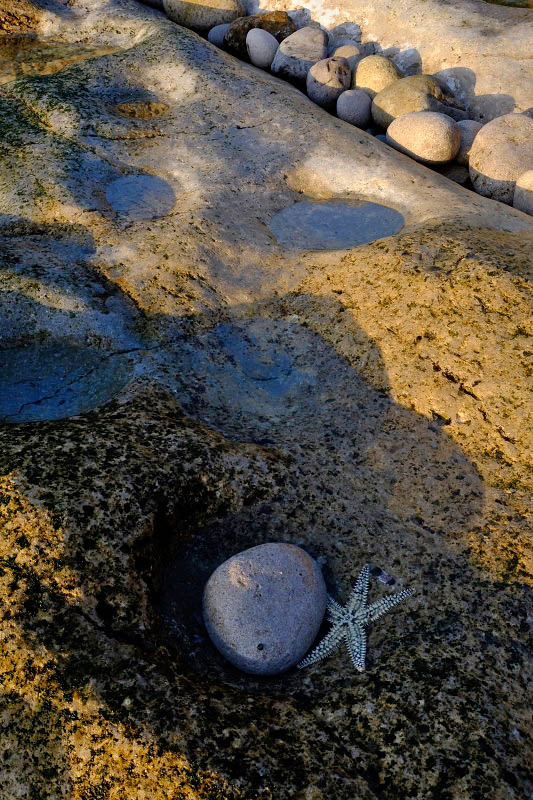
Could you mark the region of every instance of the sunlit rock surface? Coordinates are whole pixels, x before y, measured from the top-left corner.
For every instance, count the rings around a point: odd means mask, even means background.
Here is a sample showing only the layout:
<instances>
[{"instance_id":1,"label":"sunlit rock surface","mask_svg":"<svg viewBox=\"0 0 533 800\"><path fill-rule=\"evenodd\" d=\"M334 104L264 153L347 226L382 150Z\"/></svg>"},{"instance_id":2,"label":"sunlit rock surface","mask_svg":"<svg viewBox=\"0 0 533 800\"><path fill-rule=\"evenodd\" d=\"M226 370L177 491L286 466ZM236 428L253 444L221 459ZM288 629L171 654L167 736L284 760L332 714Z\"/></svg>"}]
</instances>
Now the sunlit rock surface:
<instances>
[{"instance_id":1,"label":"sunlit rock surface","mask_svg":"<svg viewBox=\"0 0 533 800\"><path fill-rule=\"evenodd\" d=\"M0 319L3 392L15 399L0 430L0 687L0 796L74 800L93 798L302 798L350 800L485 796L521 800L527 794L528 658L525 635L531 573L528 551L530 324L531 219L514 209L474 195L315 107L298 90L238 61L137 2L74 2L49 5L52 41L113 50L51 73L7 81L0 90L0 241L2 281ZM371 632L366 674L356 676L342 651L311 669L262 680L235 670L211 646L201 620L202 587L216 566L238 552L270 540L300 545L322 565L328 590L342 602L366 560L375 568L371 600L380 594L381 579L417 589L416 600ZM300 202L386 205L404 218L400 232L350 249L322 251L287 247L268 227L277 213ZM134 193L133 209L150 208L150 219L129 213L108 188L131 176L152 176L163 193ZM38 347L57 367L31 383ZM119 381L101 378L100 365L124 364Z\"/></svg>"}]
</instances>

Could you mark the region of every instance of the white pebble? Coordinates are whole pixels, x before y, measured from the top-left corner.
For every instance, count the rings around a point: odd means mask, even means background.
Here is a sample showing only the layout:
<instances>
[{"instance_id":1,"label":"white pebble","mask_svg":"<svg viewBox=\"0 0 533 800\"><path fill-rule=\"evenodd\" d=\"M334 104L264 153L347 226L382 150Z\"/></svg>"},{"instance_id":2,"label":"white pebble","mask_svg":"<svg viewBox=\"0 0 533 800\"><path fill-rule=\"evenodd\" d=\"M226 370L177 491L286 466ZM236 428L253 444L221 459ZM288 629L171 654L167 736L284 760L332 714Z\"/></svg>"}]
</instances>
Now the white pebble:
<instances>
[{"instance_id":1,"label":"white pebble","mask_svg":"<svg viewBox=\"0 0 533 800\"><path fill-rule=\"evenodd\" d=\"M246 37L246 46L249 58L252 64L263 69L269 69L275 57L279 44L275 37L267 31L260 28L253 28L248 33Z\"/></svg>"}]
</instances>

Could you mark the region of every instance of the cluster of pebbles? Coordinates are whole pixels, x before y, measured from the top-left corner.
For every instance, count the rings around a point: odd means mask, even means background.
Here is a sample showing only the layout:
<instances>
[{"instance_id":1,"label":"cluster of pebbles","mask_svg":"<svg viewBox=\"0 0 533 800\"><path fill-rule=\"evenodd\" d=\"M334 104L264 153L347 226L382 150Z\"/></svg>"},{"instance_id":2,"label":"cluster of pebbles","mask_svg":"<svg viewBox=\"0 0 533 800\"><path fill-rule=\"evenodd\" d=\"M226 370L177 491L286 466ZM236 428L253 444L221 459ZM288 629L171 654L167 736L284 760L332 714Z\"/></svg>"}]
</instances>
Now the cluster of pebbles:
<instances>
[{"instance_id":1,"label":"cluster of pebbles","mask_svg":"<svg viewBox=\"0 0 533 800\"><path fill-rule=\"evenodd\" d=\"M207 37L211 43L302 88L313 102L347 122L372 134L388 145L482 195L509 204L522 211L533 215L533 119L526 113L506 114L485 124L470 118L446 85L435 76L424 74L404 76L392 60L383 55L368 52L369 47L356 40L353 32L358 26L348 23L327 31L306 17L302 10L265 12L247 16L239 0L210 0L209 5L178 0L163 0L165 10L170 19Z\"/></svg>"}]
</instances>

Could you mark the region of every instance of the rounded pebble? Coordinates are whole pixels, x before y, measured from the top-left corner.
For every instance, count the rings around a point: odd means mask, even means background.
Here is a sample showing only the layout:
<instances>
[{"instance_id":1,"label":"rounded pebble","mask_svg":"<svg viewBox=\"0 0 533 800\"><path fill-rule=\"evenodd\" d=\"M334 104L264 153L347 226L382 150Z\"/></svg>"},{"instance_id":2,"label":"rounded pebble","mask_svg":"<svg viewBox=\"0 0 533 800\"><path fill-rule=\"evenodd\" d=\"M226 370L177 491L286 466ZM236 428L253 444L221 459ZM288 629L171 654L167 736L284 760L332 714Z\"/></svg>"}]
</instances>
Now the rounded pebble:
<instances>
[{"instance_id":1,"label":"rounded pebble","mask_svg":"<svg viewBox=\"0 0 533 800\"><path fill-rule=\"evenodd\" d=\"M316 26L309 25L296 31L281 42L271 67L273 73L283 78L299 83L305 82L309 69L317 62L326 58L327 54L327 33Z\"/></svg>"},{"instance_id":2,"label":"rounded pebble","mask_svg":"<svg viewBox=\"0 0 533 800\"><path fill-rule=\"evenodd\" d=\"M209 30L218 25L231 22L236 19L245 15L245 10L240 0L196 0L192 2L185 0L163 0L164 9L169 19L180 25L191 29L199 33L207 34Z\"/></svg>"},{"instance_id":3,"label":"rounded pebble","mask_svg":"<svg viewBox=\"0 0 533 800\"><path fill-rule=\"evenodd\" d=\"M333 57L338 56L346 59L348 61L352 74L358 63L362 58L362 51L360 47L354 43L347 44L343 44L335 48L331 54Z\"/></svg>"},{"instance_id":4,"label":"rounded pebble","mask_svg":"<svg viewBox=\"0 0 533 800\"><path fill-rule=\"evenodd\" d=\"M353 83L354 88L359 88L365 90L371 98L388 86L395 82L400 78L400 74L394 63L384 56L378 55L371 55L361 59L357 65Z\"/></svg>"},{"instance_id":5,"label":"rounded pebble","mask_svg":"<svg viewBox=\"0 0 533 800\"><path fill-rule=\"evenodd\" d=\"M446 114L454 119L465 119L465 112L452 105L454 99L449 92L445 91L439 83L433 76L420 74L399 79L383 89L374 97L372 107L372 115L375 123L386 129L393 119L408 113L422 111L432 111Z\"/></svg>"},{"instance_id":6,"label":"rounded pebble","mask_svg":"<svg viewBox=\"0 0 533 800\"><path fill-rule=\"evenodd\" d=\"M230 26L228 22L223 24L217 25L210 29L207 37L209 42L215 45L220 48L223 48L224 43L224 39L226 32Z\"/></svg>"},{"instance_id":7,"label":"rounded pebble","mask_svg":"<svg viewBox=\"0 0 533 800\"><path fill-rule=\"evenodd\" d=\"M533 163L533 119L523 114L513 113L501 116L484 125L477 134L471 147L469 161L470 177L476 191L483 195L512 205L516 181Z\"/></svg>"},{"instance_id":8,"label":"rounded pebble","mask_svg":"<svg viewBox=\"0 0 533 800\"><path fill-rule=\"evenodd\" d=\"M335 56L317 62L310 69L307 75L306 83L307 93L310 99L317 104L328 109L334 107L340 95L350 86L351 78L351 70L347 59Z\"/></svg>"},{"instance_id":9,"label":"rounded pebble","mask_svg":"<svg viewBox=\"0 0 533 800\"><path fill-rule=\"evenodd\" d=\"M205 587L203 599L203 616L209 636L222 655L239 669L252 674L272 675L285 671L297 663L313 643L325 613L327 594L321 571L317 563L301 548L286 543L267 543L249 549L235 555L219 566L210 577Z\"/></svg>"},{"instance_id":10,"label":"rounded pebble","mask_svg":"<svg viewBox=\"0 0 533 800\"><path fill-rule=\"evenodd\" d=\"M533 169L530 169L520 175L516 182L514 193L513 206L517 209L533 216Z\"/></svg>"},{"instance_id":11,"label":"rounded pebble","mask_svg":"<svg viewBox=\"0 0 533 800\"><path fill-rule=\"evenodd\" d=\"M269 69L273 61L278 48L279 44L275 37L266 30L259 28L253 28L248 33L246 37L246 46L249 58L252 64L263 69Z\"/></svg>"},{"instance_id":12,"label":"rounded pebble","mask_svg":"<svg viewBox=\"0 0 533 800\"><path fill-rule=\"evenodd\" d=\"M341 119L359 128L367 128L371 120L371 100L368 94L362 89L352 89L342 93L337 100L337 116Z\"/></svg>"},{"instance_id":13,"label":"rounded pebble","mask_svg":"<svg viewBox=\"0 0 533 800\"><path fill-rule=\"evenodd\" d=\"M457 123L459 127L461 139L459 152L456 158L457 162L463 166L468 167L469 161L469 156L472 145L476 135L484 125L474 120L462 120Z\"/></svg>"},{"instance_id":14,"label":"rounded pebble","mask_svg":"<svg viewBox=\"0 0 533 800\"><path fill-rule=\"evenodd\" d=\"M406 114L393 120L387 129L386 138L389 145L421 162L432 164L439 164L448 162L454 159L460 148L460 132L457 124L447 115L436 112L423 111Z\"/></svg>"}]
</instances>

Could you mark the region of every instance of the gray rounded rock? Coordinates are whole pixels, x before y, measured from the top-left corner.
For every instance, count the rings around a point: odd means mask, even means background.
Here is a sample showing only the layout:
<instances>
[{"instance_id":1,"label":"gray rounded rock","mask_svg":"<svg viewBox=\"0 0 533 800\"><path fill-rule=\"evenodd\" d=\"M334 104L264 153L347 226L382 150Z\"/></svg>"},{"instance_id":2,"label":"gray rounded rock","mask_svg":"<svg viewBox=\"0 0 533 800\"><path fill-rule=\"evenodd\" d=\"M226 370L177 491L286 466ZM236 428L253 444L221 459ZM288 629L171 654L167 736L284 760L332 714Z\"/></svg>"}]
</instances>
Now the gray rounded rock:
<instances>
[{"instance_id":1,"label":"gray rounded rock","mask_svg":"<svg viewBox=\"0 0 533 800\"><path fill-rule=\"evenodd\" d=\"M253 28L248 33L246 37L246 46L250 62L257 67L264 69L269 69L273 61L279 45L278 41L272 34L265 30L260 28Z\"/></svg>"},{"instance_id":2,"label":"gray rounded rock","mask_svg":"<svg viewBox=\"0 0 533 800\"><path fill-rule=\"evenodd\" d=\"M460 132L457 124L447 115L436 112L413 112L397 118L389 125L386 135L387 144L421 162L431 164L441 164L453 160L459 151L460 143Z\"/></svg>"},{"instance_id":3,"label":"gray rounded rock","mask_svg":"<svg viewBox=\"0 0 533 800\"><path fill-rule=\"evenodd\" d=\"M342 93L337 101L337 116L341 119L359 128L366 129L371 121L371 100L368 94L362 89L352 89Z\"/></svg>"},{"instance_id":4,"label":"gray rounded rock","mask_svg":"<svg viewBox=\"0 0 533 800\"><path fill-rule=\"evenodd\" d=\"M457 156L457 162L463 166L468 167L469 161L469 155L474 139L483 126L482 124L474 120L463 120L458 122L458 125L460 129L461 142L459 152Z\"/></svg>"},{"instance_id":5,"label":"gray rounded rock","mask_svg":"<svg viewBox=\"0 0 533 800\"><path fill-rule=\"evenodd\" d=\"M317 563L301 548L286 543L267 543L249 549L235 555L219 566L210 577L205 587L203 599L203 616L209 636L222 655L238 668L248 673L268 675L278 674L295 665L310 647L317 634L325 612L327 595L322 573Z\"/></svg>"},{"instance_id":6,"label":"gray rounded rock","mask_svg":"<svg viewBox=\"0 0 533 800\"><path fill-rule=\"evenodd\" d=\"M374 96L372 107L372 115L375 123L386 129L393 119L408 113L422 111L432 111L446 114L454 119L465 119L465 112L453 105L454 100L449 92L444 89L435 78L429 75L413 75L395 81Z\"/></svg>"},{"instance_id":7,"label":"gray rounded rock","mask_svg":"<svg viewBox=\"0 0 533 800\"><path fill-rule=\"evenodd\" d=\"M381 55L369 55L359 61L354 75L353 86L364 90L372 98L386 87L399 80L401 76L397 68L391 60Z\"/></svg>"},{"instance_id":8,"label":"gray rounded rock","mask_svg":"<svg viewBox=\"0 0 533 800\"><path fill-rule=\"evenodd\" d=\"M305 82L309 69L317 62L326 58L328 37L326 32L317 26L306 26L296 31L281 42L271 67L272 72L283 78L297 82Z\"/></svg>"},{"instance_id":9,"label":"gray rounded rock","mask_svg":"<svg viewBox=\"0 0 533 800\"><path fill-rule=\"evenodd\" d=\"M217 25L210 29L207 37L209 42L215 45L220 48L223 48L225 34L229 27L229 23L225 23L223 24Z\"/></svg>"},{"instance_id":10,"label":"gray rounded rock","mask_svg":"<svg viewBox=\"0 0 533 800\"><path fill-rule=\"evenodd\" d=\"M514 208L533 216L533 169L530 169L520 175L516 182L514 193L513 204Z\"/></svg>"},{"instance_id":11,"label":"gray rounded rock","mask_svg":"<svg viewBox=\"0 0 533 800\"><path fill-rule=\"evenodd\" d=\"M334 56L320 61L313 65L308 72L306 82L307 94L312 101L325 108L329 109L334 107L340 95L349 88L351 81L351 70L347 59L338 56Z\"/></svg>"},{"instance_id":12,"label":"gray rounded rock","mask_svg":"<svg viewBox=\"0 0 533 800\"><path fill-rule=\"evenodd\" d=\"M477 134L471 147L469 161L470 177L476 191L481 194L512 205L517 178L533 165L533 119L523 114L514 113L501 116L486 124Z\"/></svg>"},{"instance_id":13,"label":"gray rounded rock","mask_svg":"<svg viewBox=\"0 0 533 800\"><path fill-rule=\"evenodd\" d=\"M209 30L218 25L231 22L236 19L245 15L245 10L240 0L196 0L192 2L185 0L163 0L164 9L169 19L180 25L200 33L207 34Z\"/></svg>"}]
</instances>

